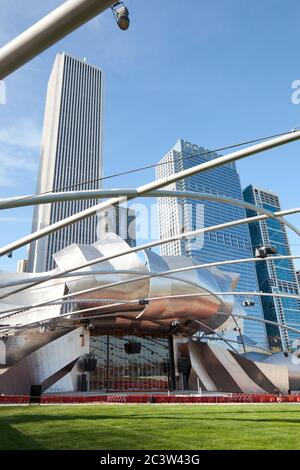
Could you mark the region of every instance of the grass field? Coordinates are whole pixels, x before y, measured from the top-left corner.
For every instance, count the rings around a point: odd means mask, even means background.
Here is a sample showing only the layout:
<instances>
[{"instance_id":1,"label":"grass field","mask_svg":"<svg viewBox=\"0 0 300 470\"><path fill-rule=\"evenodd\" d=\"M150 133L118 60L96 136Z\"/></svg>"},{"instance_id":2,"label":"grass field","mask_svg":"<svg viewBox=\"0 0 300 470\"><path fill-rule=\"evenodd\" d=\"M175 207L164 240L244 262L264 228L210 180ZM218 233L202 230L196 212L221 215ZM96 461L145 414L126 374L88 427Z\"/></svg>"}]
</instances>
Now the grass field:
<instances>
[{"instance_id":1,"label":"grass field","mask_svg":"<svg viewBox=\"0 0 300 470\"><path fill-rule=\"evenodd\" d=\"M300 449L300 405L280 405L254 406L248 405L212 406L186 405L188 406L154 405L47 406L15 407L0 407L0 450L29 449L40 449L59 450L63 449L130 450L154 450L251 449Z\"/></svg>"}]
</instances>

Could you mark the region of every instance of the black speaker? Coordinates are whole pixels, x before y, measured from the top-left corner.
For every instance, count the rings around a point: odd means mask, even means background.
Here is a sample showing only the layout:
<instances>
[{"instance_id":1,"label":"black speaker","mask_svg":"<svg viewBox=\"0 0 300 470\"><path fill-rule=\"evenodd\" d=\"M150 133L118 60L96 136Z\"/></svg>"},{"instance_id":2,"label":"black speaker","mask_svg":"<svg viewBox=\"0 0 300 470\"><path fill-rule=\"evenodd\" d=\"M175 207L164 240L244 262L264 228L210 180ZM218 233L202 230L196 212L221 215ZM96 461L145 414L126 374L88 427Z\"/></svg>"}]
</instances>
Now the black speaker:
<instances>
[{"instance_id":1,"label":"black speaker","mask_svg":"<svg viewBox=\"0 0 300 470\"><path fill-rule=\"evenodd\" d=\"M97 366L97 360L96 358L92 358L88 357L84 359L84 371L89 372L94 372L96 370Z\"/></svg>"},{"instance_id":2,"label":"black speaker","mask_svg":"<svg viewBox=\"0 0 300 470\"><path fill-rule=\"evenodd\" d=\"M87 392L88 389L87 376L86 374L81 374L79 377L79 391L83 392Z\"/></svg>"},{"instance_id":3,"label":"black speaker","mask_svg":"<svg viewBox=\"0 0 300 470\"><path fill-rule=\"evenodd\" d=\"M178 368L178 372L185 374L187 374L190 366L190 360L188 358L184 357L180 357L177 364Z\"/></svg>"},{"instance_id":4,"label":"black speaker","mask_svg":"<svg viewBox=\"0 0 300 470\"><path fill-rule=\"evenodd\" d=\"M30 394L30 398L29 403L32 404L40 404L41 402L42 386L40 385L31 385Z\"/></svg>"},{"instance_id":5,"label":"black speaker","mask_svg":"<svg viewBox=\"0 0 300 470\"><path fill-rule=\"evenodd\" d=\"M126 354L130 355L131 354L140 354L141 352L142 344L139 342L129 342L124 344L124 347Z\"/></svg>"}]
</instances>

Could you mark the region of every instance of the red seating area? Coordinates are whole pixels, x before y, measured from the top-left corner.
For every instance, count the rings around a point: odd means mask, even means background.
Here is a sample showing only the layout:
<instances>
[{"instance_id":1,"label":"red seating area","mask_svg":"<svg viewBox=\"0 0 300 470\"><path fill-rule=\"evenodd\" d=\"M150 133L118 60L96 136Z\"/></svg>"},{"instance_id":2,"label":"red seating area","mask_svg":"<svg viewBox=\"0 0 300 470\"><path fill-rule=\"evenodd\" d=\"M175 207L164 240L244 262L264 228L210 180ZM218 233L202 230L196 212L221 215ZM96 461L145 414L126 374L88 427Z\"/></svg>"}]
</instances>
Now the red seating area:
<instances>
[{"instance_id":1,"label":"red seating area","mask_svg":"<svg viewBox=\"0 0 300 470\"><path fill-rule=\"evenodd\" d=\"M96 403L126 403L130 404L147 403L156 403L161 404L165 403L178 404L201 403L205 404L240 403L300 403L300 395L262 395L240 394L232 394L229 396L205 396L177 395L155 394L136 394L120 395L117 394L113 395L69 395L45 395L41 397L41 404L73 404ZM0 397L0 405L11 404L23 405L24 404L29 404L30 396L12 396L4 395Z\"/></svg>"}]
</instances>

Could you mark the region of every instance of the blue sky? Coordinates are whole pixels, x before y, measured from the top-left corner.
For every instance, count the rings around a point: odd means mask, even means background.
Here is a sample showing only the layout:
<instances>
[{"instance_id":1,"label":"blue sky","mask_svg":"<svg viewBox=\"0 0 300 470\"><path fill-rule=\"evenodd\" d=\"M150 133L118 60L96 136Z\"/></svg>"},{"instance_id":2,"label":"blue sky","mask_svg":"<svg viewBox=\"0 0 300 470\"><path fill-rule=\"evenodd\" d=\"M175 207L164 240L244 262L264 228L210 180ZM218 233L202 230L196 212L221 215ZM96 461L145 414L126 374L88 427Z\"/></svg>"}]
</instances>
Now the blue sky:
<instances>
[{"instance_id":1,"label":"blue sky","mask_svg":"<svg viewBox=\"0 0 300 470\"><path fill-rule=\"evenodd\" d=\"M6 79L7 93L7 104L0 107L0 197L35 193L47 82L56 53L65 51L79 58L84 58L103 69L105 76L104 115L104 173L109 174L157 162L180 137L208 148L216 148L242 141L300 127L300 105L291 104L292 82L300 79L299 46L299 25L300 5L298 0L140 0L126 0L132 16L130 31L122 32L116 27L110 10L64 39ZM238 164L243 186L252 183L280 193L283 208L299 207L299 166L300 142L246 160ZM4 44L63 2L56 0L1 0L0 31L0 46ZM0 234L1 246L31 232L31 208L0 213L1 230ZM106 182L106 187L132 187L153 180L153 170ZM16 260L24 256L25 250L20 250L13 259L1 258L0 269L15 269ZM291 244L294 254L300 254L300 239L290 233ZM300 228L300 215L289 218Z\"/></svg>"}]
</instances>

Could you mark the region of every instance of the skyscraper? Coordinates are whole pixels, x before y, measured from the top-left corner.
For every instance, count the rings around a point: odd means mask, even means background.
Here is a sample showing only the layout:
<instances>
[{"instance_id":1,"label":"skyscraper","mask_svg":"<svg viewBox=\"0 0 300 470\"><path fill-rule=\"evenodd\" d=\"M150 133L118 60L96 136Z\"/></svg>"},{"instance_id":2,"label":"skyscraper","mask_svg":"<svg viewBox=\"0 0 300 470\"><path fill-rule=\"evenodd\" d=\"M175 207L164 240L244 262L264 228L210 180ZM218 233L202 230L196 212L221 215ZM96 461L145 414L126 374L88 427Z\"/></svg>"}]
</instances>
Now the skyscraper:
<instances>
[{"instance_id":1,"label":"skyscraper","mask_svg":"<svg viewBox=\"0 0 300 470\"><path fill-rule=\"evenodd\" d=\"M104 211L99 214L98 234L99 240L108 233L114 233L118 235L127 242L130 247L136 247L136 212L132 209L118 205L115 205L108 208Z\"/></svg>"},{"instance_id":2,"label":"skyscraper","mask_svg":"<svg viewBox=\"0 0 300 470\"><path fill-rule=\"evenodd\" d=\"M99 180L102 174L102 71L83 60L78 60L64 53L57 55L49 81L46 102L37 193L50 192L59 190L86 189L97 189L101 187ZM51 255L71 243L88 244L96 242L96 230L97 218L94 216L69 226L31 244L29 253L28 272L38 272L51 269L55 266ZM87 201L76 201L36 206L33 221L33 231L37 230L96 204L95 199Z\"/></svg>"},{"instance_id":3,"label":"skyscraper","mask_svg":"<svg viewBox=\"0 0 300 470\"><path fill-rule=\"evenodd\" d=\"M27 267L28 261L26 259L22 259L17 262L17 272L23 272L21 273L27 272Z\"/></svg>"},{"instance_id":4,"label":"skyscraper","mask_svg":"<svg viewBox=\"0 0 300 470\"><path fill-rule=\"evenodd\" d=\"M160 232L161 239L184 231L186 232L201 228L215 225L247 217L244 208L231 205L204 200L167 198L160 198L158 202L159 210ZM249 230L247 224L221 230L206 233L203 239L198 237L193 240L183 240L170 243L162 246L161 251L162 255L186 255L193 258L199 264L203 263L252 257ZM202 193L212 195L233 198L243 200L239 176L234 163L230 163L185 179L169 185L168 189ZM156 179L170 175L220 156L215 153L208 153L204 155L205 149L180 139L175 146L162 158L156 169ZM244 291L258 291L258 286L255 268L251 262L233 265L226 265L226 270L241 275L237 290ZM255 342L259 347L268 348L266 330L264 324L254 321L244 321L244 334L250 343ZM254 305L247 308L247 314L258 319L263 319L263 313L260 299L240 296L240 302L250 299L254 301Z\"/></svg>"},{"instance_id":5,"label":"skyscraper","mask_svg":"<svg viewBox=\"0 0 300 470\"><path fill-rule=\"evenodd\" d=\"M282 293L299 294L299 289L295 269L292 260L285 260L275 261L269 258L266 262L256 263L256 268L260 290L264 292L273 293ZM271 219L267 219L250 225L250 232L253 250L261 246L270 245L275 246L279 255L284 255L289 256L291 253L285 226L277 220ZM285 325L288 324L297 328L300 328L300 302L294 299L263 297L262 302L265 319L281 323ZM250 185L243 192L246 201L273 212L281 211L280 201L277 194ZM270 346L275 349L280 348L287 350L291 348L293 341L299 337L298 333L267 324L267 330ZM250 217L257 214L248 209L246 214Z\"/></svg>"}]
</instances>

